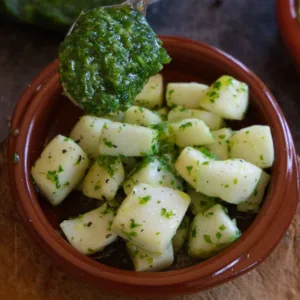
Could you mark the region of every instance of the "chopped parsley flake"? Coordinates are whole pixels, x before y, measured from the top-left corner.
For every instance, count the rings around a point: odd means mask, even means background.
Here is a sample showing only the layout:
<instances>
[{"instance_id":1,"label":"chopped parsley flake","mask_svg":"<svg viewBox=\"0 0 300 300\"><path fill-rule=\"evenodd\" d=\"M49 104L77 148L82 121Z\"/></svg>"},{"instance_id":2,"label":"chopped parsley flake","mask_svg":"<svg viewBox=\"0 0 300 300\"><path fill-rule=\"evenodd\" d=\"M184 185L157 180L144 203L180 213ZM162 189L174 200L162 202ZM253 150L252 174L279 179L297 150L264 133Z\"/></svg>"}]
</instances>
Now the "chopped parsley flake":
<instances>
[{"instance_id":1,"label":"chopped parsley flake","mask_svg":"<svg viewBox=\"0 0 300 300\"><path fill-rule=\"evenodd\" d=\"M143 197L139 197L139 203L141 204L145 204L149 202L152 198L149 194L148 196Z\"/></svg>"},{"instance_id":2,"label":"chopped parsley flake","mask_svg":"<svg viewBox=\"0 0 300 300\"><path fill-rule=\"evenodd\" d=\"M167 211L166 208L162 208L161 211L161 216L165 217L165 218L169 219L174 216L174 213L171 211Z\"/></svg>"},{"instance_id":3,"label":"chopped parsley flake","mask_svg":"<svg viewBox=\"0 0 300 300\"><path fill-rule=\"evenodd\" d=\"M219 90L222 84L220 81L215 81L213 84L213 88Z\"/></svg>"},{"instance_id":4,"label":"chopped parsley flake","mask_svg":"<svg viewBox=\"0 0 300 300\"><path fill-rule=\"evenodd\" d=\"M210 244L214 244L213 243L211 239L210 235L206 234L204 234L203 237L204 241Z\"/></svg>"},{"instance_id":5,"label":"chopped parsley flake","mask_svg":"<svg viewBox=\"0 0 300 300\"><path fill-rule=\"evenodd\" d=\"M209 151L209 149L203 146L199 147L194 147L208 158L211 159L218 159L218 157Z\"/></svg>"},{"instance_id":6,"label":"chopped parsley flake","mask_svg":"<svg viewBox=\"0 0 300 300\"><path fill-rule=\"evenodd\" d=\"M234 184L237 184L238 183L238 179L236 177L233 181Z\"/></svg>"},{"instance_id":7,"label":"chopped parsley flake","mask_svg":"<svg viewBox=\"0 0 300 300\"><path fill-rule=\"evenodd\" d=\"M220 140L221 139L223 139L227 136L224 134L222 134L218 136Z\"/></svg>"},{"instance_id":8,"label":"chopped parsley flake","mask_svg":"<svg viewBox=\"0 0 300 300\"><path fill-rule=\"evenodd\" d=\"M260 160L264 161L262 160L264 160L264 156L261 154L260 156Z\"/></svg>"},{"instance_id":9,"label":"chopped parsley flake","mask_svg":"<svg viewBox=\"0 0 300 300\"><path fill-rule=\"evenodd\" d=\"M219 229L222 231L226 230L227 228L223 223L220 227L219 225Z\"/></svg>"},{"instance_id":10,"label":"chopped parsley flake","mask_svg":"<svg viewBox=\"0 0 300 300\"><path fill-rule=\"evenodd\" d=\"M135 232L129 232L128 235L129 237L133 237L137 236L137 233Z\"/></svg>"},{"instance_id":11,"label":"chopped parsley flake","mask_svg":"<svg viewBox=\"0 0 300 300\"><path fill-rule=\"evenodd\" d=\"M47 179L51 181L51 182L55 184L55 185L58 190L61 186L60 182L59 181L59 177L56 170L52 171L48 171L47 174Z\"/></svg>"},{"instance_id":12,"label":"chopped parsley flake","mask_svg":"<svg viewBox=\"0 0 300 300\"><path fill-rule=\"evenodd\" d=\"M95 185L94 190L96 191L100 189L101 187L99 185Z\"/></svg>"},{"instance_id":13,"label":"chopped parsley flake","mask_svg":"<svg viewBox=\"0 0 300 300\"><path fill-rule=\"evenodd\" d=\"M136 223L134 219L131 219L130 222L130 228L133 228L131 229L142 226L141 224Z\"/></svg>"},{"instance_id":14,"label":"chopped parsley flake","mask_svg":"<svg viewBox=\"0 0 300 300\"><path fill-rule=\"evenodd\" d=\"M68 187L70 184L68 181L64 183L63 186L64 187Z\"/></svg>"},{"instance_id":15,"label":"chopped parsley flake","mask_svg":"<svg viewBox=\"0 0 300 300\"><path fill-rule=\"evenodd\" d=\"M111 177L117 172L121 161L119 157L112 156L100 155L97 160L98 164L106 169Z\"/></svg>"},{"instance_id":16,"label":"chopped parsley flake","mask_svg":"<svg viewBox=\"0 0 300 300\"><path fill-rule=\"evenodd\" d=\"M81 160L82 160L82 156L80 155L79 154L78 158L74 164L75 166L80 164Z\"/></svg>"},{"instance_id":17,"label":"chopped parsley flake","mask_svg":"<svg viewBox=\"0 0 300 300\"><path fill-rule=\"evenodd\" d=\"M217 231L216 236L218 240L222 237L222 234L219 232L218 233Z\"/></svg>"},{"instance_id":18,"label":"chopped parsley flake","mask_svg":"<svg viewBox=\"0 0 300 300\"><path fill-rule=\"evenodd\" d=\"M189 176L190 175L193 168L193 166L187 166L186 168L188 172Z\"/></svg>"},{"instance_id":19,"label":"chopped parsley flake","mask_svg":"<svg viewBox=\"0 0 300 300\"><path fill-rule=\"evenodd\" d=\"M106 146L110 148L117 148L117 146L116 146L110 141L106 138L104 138L103 141Z\"/></svg>"},{"instance_id":20,"label":"chopped parsley flake","mask_svg":"<svg viewBox=\"0 0 300 300\"><path fill-rule=\"evenodd\" d=\"M179 130L182 131L189 127L192 127L192 122L187 122L179 126Z\"/></svg>"},{"instance_id":21,"label":"chopped parsley flake","mask_svg":"<svg viewBox=\"0 0 300 300\"><path fill-rule=\"evenodd\" d=\"M170 99L171 96L175 91L176 90L172 89L168 91L168 96Z\"/></svg>"}]
</instances>

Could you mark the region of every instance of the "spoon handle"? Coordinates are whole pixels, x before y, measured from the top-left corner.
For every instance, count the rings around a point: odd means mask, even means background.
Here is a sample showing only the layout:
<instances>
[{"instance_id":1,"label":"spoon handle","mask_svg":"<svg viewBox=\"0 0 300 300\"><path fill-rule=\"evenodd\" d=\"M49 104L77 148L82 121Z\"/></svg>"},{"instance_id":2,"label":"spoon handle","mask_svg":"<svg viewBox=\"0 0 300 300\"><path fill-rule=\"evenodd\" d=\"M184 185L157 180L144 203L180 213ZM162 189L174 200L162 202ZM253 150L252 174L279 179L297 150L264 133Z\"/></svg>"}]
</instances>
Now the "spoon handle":
<instances>
[{"instance_id":1,"label":"spoon handle","mask_svg":"<svg viewBox=\"0 0 300 300\"><path fill-rule=\"evenodd\" d=\"M130 5L135 9L139 11L144 15L146 15L146 11L149 4L149 0L127 0L126 2Z\"/></svg>"}]
</instances>

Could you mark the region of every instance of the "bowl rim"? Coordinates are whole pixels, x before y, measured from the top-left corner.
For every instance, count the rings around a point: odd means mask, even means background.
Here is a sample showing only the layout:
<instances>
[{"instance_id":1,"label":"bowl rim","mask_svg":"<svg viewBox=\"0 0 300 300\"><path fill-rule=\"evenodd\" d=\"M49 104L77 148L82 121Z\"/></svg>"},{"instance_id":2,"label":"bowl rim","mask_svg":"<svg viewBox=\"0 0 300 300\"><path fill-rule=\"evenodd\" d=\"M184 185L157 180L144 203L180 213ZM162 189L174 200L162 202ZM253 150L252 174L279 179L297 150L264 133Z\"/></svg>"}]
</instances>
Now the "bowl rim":
<instances>
[{"instance_id":1,"label":"bowl rim","mask_svg":"<svg viewBox=\"0 0 300 300\"><path fill-rule=\"evenodd\" d=\"M65 270L76 278L82 281L91 282L109 290L113 289L128 294L175 295L196 292L226 281L244 273L258 264L269 255L278 243L291 222L297 206L299 190L299 176L294 145L288 126L281 110L271 93L255 74L236 59L220 50L202 43L181 37L167 36L160 36L164 44L171 48L183 47L194 50L239 72L252 89L252 93L257 94L259 98L264 98L264 104L266 109L274 112L274 129L279 130L278 134L285 147L276 162L280 171L276 175L276 183L266 197L265 204L270 202L272 197L272 205L263 205L261 211L242 237L230 247L212 258L191 267L173 271L146 273L139 273L113 268L94 261L78 252L64 240L58 237L57 233L51 226L42 212L30 180L26 158L28 154L28 143L31 132L31 126L34 126L34 113L40 101L34 101L37 97L41 97L51 88L60 89L59 79L56 71L58 64L57 59L48 65L32 82L23 93L15 109L12 121L12 128L22 128L18 137L10 136L8 148L8 169L12 193L19 212L25 224L35 241ZM20 157L20 163L15 165L12 161L12 156L16 151ZM283 190L279 191L278 187L282 179L286 180ZM281 218L281 223L276 222L277 218Z\"/></svg>"},{"instance_id":2,"label":"bowl rim","mask_svg":"<svg viewBox=\"0 0 300 300\"><path fill-rule=\"evenodd\" d=\"M277 21L282 38L292 57L298 68L300 68L300 38L296 38L300 36L300 25L297 19L296 4L296 0L276 0L276 15Z\"/></svg>"}]
</instances>

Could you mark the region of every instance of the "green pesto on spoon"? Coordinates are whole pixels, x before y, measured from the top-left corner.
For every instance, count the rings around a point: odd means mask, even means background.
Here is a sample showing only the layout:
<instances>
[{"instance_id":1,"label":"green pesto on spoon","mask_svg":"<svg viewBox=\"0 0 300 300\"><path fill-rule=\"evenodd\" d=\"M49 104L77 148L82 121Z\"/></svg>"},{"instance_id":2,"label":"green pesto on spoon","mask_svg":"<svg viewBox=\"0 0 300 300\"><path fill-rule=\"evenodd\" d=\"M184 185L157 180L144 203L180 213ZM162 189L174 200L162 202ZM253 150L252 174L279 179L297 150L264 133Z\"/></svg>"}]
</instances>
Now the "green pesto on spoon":
<instances>
[{"instance_id":1,"label":"green pesto on spoon","mask_svg":"<svg viewBox=\"0 0 300 300\"><path fill-rule=\"evenodd\" d=\"M164 64L169 63L171 59L163 47L161 42L151 28L144 17L149 0L128 0L123 4L98 8L82 13L71 27L69 32L59 48L59 70L60 78L65 94L87 114L98 116L124 111L132 105L136 96L147 82L150 77L162 70Z\"/></svg>"}]
</instances>

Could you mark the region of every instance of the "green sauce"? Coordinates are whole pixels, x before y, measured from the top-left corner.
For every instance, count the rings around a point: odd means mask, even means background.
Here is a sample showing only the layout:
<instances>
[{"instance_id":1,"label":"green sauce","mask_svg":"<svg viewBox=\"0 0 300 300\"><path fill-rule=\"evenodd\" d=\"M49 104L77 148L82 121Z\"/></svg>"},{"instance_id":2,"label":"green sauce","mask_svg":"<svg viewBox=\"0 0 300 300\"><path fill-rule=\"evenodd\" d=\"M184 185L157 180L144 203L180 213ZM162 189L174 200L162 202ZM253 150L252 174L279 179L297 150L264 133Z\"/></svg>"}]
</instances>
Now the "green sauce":
<instances>
[{"instance_id":1,"label":"green sauce","mask_svg":"<svg viewBox=\"0 0 300 300\"><path fill-rule=\"evenodd\" d=\"M70 35L61 43L59 51L60 66L59 67L60 79L67 95L79 103L87 114L99 116L120 111L124 111L132 105L135 98L147 82L149 78L157 73L163 68L163 64L170 62L170 58L163 47L161 42L150 27L142 14L126 5L115 7L99 8L81 15Z\"/></svg>"}]
</instances>

